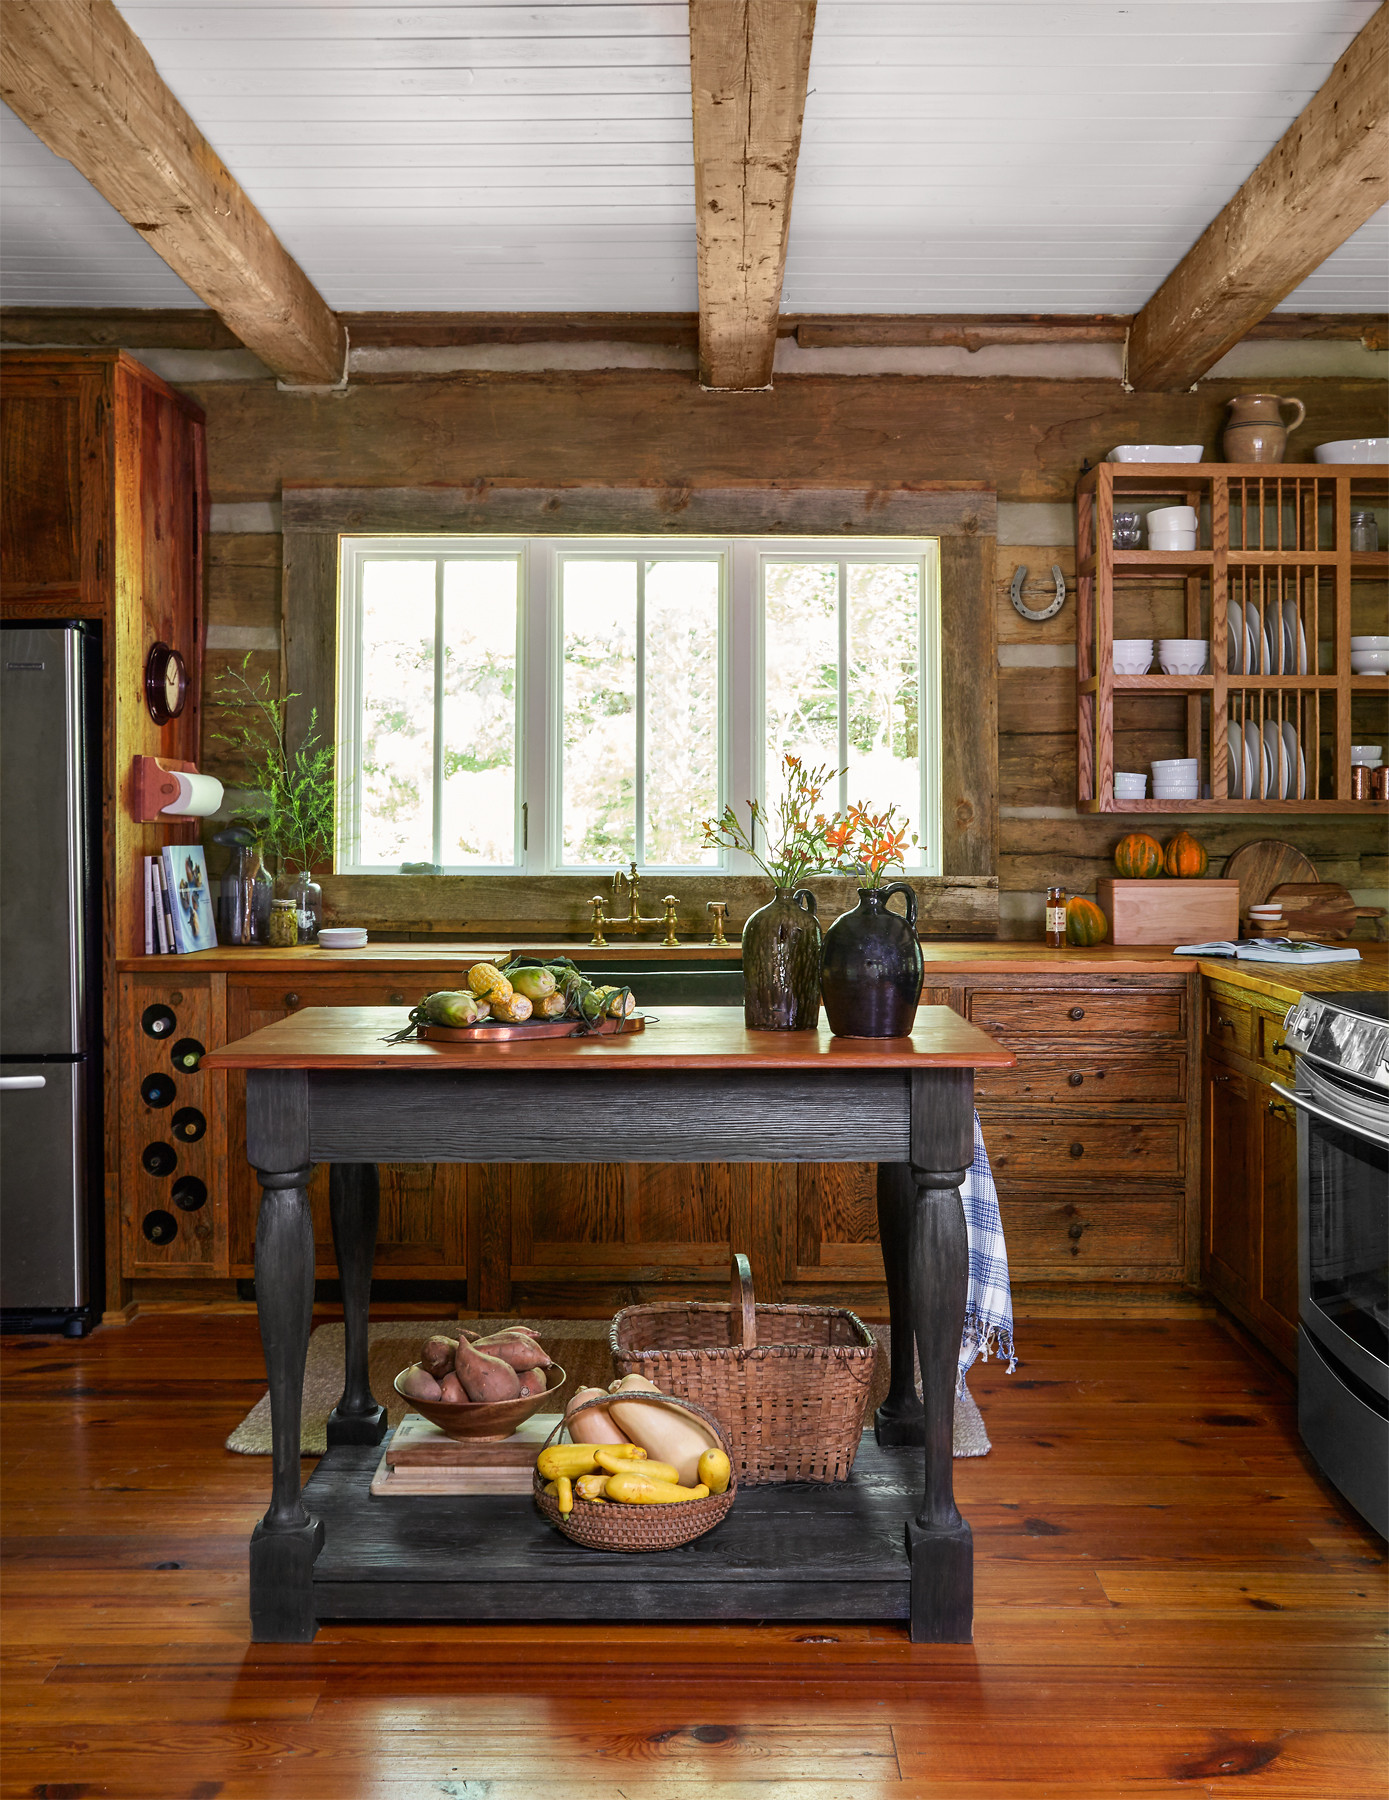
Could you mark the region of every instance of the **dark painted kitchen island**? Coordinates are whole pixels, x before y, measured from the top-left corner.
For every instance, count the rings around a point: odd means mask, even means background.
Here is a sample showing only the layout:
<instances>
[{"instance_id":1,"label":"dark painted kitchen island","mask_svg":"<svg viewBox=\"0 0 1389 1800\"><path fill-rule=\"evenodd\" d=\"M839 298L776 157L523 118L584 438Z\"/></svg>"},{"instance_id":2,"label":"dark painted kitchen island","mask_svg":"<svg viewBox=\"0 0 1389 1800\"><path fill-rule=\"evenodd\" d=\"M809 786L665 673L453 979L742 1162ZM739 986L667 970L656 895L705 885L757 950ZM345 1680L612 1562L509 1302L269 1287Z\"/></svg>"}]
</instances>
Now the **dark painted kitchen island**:
<instances>
[{"instance_id":1,"label":"dark painted kitchen island","mask_svg":"<svg viewBox=\"0 0 1389 1800\"><path fill-rule=\"evenodd\" d=\"M917 1641L969 1641L972 1609L972 1540L953 1500L952 1425L955 1369L967 1294L967 1240L958 1189L971 1160L974 1069L1012 1067L1014 1055L945 1006L921 1007L910 1039L853 1041L817 1032L753 1033L727 1008L671 1008L644 1034L465 1045L385 1041L401 1020L397 1009L312 1007L213 1052L204 1066L247 1071L247 1153L263 1192L257 1235L257 1299L272 1402L273 1498L251 1541L251 1630L256 1641L308 1641L321 1617L537 1617L554 1613L557 1584L579 1584L589 1616L807 1618L829 1603L838 1617L907 1617ZM751 1495L710 1538L683 1580L669 1554L622 1557L559 1545L537 1514L499 1533L461 1528L458 1507L421 1501L393 1528L369 1498L370 1448L384 1437L385 1419L367 1384L367 1316L377 1215L375 1163L408 1157L415 1161L877 1162L879 1223L894 1339L891 1389L875 1420L879 1445L844 1490L772 1489ZM300 1477L301 1390L312 1314L314 1266L308 1183L316 1162L332 1165L332 1224L347 1323L345 1391L329 1422L329 1451L305 1490ZM867 1555L885 1509L902 1509L903 1446L924 1450L923 1495L898 1544ZM915 1398L912 1341L921 1355L923 1401Z\"/></svg>"}]
</instances>

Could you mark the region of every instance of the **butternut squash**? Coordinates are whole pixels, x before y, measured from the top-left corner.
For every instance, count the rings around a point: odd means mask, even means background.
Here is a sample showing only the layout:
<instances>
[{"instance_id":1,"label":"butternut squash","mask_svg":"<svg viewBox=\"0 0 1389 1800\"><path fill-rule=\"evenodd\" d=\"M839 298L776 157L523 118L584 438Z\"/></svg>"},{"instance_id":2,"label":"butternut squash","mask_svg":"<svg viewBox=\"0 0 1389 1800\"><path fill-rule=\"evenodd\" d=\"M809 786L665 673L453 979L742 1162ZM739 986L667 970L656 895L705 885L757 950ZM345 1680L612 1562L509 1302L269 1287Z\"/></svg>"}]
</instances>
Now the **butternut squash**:
<instances>
[{"instance_id":1,"label":"butternut squash","mask_svg":"<svg viewBox=\"0 0 1389 1800\"><path fill-rule=\"evenodd\" d=\"M657 1459L675 1467L684 1486L694 1483L700 1457L705 1450L718 1446L715 1434L693 1415L677 1407L622 1399L622 1394L661 1391L645 1377L631 1374L616 1384L616 1393L608 1408L610 1415L631 1441L639 1445Z\"/></svg>"},{"instance_id":2,"label":"butternut squash","mask_svg":"<svg viewBox=\"0 0 1389 1800\"><path fill-rule=\"evenodd\" d=\"M609 1416L606 1407L596 1407L584 1412L575 1419L571 1429L578 1432L586 1441L599 1445L621 1444L627 1441L624 1434ZM566 1408L566 1423L576 1407L585 1401L607 1397L604 1389L590 1387L578 1389Z\"/></svg>"}]
</instances>

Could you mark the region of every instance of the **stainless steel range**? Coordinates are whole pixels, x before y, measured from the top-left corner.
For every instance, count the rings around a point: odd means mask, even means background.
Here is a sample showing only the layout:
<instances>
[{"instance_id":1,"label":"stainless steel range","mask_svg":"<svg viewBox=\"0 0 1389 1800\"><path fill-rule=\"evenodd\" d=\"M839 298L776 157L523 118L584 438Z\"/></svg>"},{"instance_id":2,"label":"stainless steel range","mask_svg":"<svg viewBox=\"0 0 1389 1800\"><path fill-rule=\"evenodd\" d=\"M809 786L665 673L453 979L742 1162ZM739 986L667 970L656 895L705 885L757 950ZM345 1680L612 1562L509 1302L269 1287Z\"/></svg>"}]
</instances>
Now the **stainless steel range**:
<instances>
[{"instance_id":1,"label":"stainless steel range","mask_svg":"<svg viewBox=\"0 0 1389 1800\"><path fill-rule=\"evenodd\" d=\"M1303 1441L1327 1477L1381 1535L1389 1536L1389 993L1354 992L1329 996L1306 996L1286 1014L1286 1042L1298 1055L1294 1090L1278 1090L1298 1108L1299 1219L1299 1425Z\"/></svg>"}]
</instances>

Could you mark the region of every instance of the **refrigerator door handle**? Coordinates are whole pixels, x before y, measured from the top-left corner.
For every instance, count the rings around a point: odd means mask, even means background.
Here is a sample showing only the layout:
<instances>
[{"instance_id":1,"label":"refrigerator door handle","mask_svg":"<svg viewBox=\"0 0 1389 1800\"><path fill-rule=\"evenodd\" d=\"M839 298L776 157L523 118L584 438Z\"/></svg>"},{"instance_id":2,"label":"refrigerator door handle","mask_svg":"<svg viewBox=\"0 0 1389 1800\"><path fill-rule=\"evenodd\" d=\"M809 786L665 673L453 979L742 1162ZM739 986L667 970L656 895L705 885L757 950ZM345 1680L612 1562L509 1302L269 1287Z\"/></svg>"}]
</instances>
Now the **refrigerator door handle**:
<instances>
[{"instance_id":1,"label":"refrigerator door handle","mask_svg":"<svg viewBox=\"0 0 1389 1800\"><path fill-rule=\"evenodd\" d=\"M38 1090L46 1087L46 1076L16 1076L0 1077L0 1090L10 1091L17 1090Z\"/></svg>"}]
</instances>

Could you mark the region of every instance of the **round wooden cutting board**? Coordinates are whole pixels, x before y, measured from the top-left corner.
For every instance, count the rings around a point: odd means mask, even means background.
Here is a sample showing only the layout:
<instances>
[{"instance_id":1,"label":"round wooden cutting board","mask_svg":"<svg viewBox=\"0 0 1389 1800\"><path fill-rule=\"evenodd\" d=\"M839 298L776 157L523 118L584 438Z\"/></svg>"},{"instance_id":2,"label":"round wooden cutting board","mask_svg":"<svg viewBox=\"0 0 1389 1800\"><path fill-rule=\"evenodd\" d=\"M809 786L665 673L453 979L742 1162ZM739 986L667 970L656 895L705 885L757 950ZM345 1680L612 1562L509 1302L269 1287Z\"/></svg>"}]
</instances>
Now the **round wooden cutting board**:
<instances>
[{"instance_id":1,"label":"round wooden cutting board","mask_svg":"<svg viewBox=\"0 0 1389 1800\"><path fill-rule=\"evenodd\" d=\"M1241 917L1246 916L1250 906L1263 904L1274 889L1285 883L1315 883L1318 879L1314 866L1296 847L1278 840L1257 840L1241 847L1227 858L1223 878L1238 880L1240 888L1239 906Z\"/></svg>"}]
</instances>

